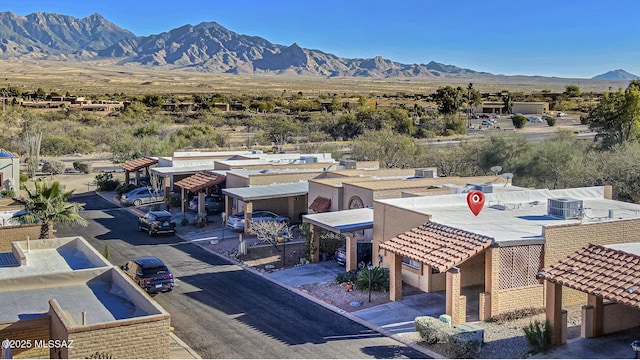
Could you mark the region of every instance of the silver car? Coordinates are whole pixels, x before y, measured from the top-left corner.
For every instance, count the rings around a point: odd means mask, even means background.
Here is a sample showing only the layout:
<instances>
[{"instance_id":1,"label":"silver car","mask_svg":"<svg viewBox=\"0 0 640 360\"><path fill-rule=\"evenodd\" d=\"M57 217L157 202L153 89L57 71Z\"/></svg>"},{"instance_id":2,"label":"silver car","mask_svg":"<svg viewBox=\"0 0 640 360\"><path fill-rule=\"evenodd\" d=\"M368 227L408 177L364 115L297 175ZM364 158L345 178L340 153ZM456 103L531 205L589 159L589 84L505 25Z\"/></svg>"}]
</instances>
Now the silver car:
<instances>
[{"instance_id":1,"label":"silver car","mask_svg":"<svg viewBox=\"0 0 640 360\"><path fill-rule=\"evenodd\" d=\"M126 194L122 194L120 200L121 204L128 206L135 205L133 206L138 206L146 204L157 203L163 201L164 197L164 191L156 192L152 189L145 187L141 187L132 190Z\"/></svg>"}]
</instances>

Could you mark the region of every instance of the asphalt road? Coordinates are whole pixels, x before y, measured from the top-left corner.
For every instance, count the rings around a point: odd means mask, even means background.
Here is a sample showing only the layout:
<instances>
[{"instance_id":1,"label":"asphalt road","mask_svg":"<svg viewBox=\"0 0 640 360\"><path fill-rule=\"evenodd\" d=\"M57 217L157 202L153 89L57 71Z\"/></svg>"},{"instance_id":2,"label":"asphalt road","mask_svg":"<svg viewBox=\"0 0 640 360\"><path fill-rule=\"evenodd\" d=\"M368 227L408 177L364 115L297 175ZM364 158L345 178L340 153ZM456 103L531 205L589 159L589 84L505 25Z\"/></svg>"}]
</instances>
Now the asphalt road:
<instances>
[{"instance_id":1,"label":"asphalt road","mask_svg":"<svg viewBox=\"0 0 640 360\"><path fill-rule=\"evenodd\" d=\"M210 253L175 236L152 237L136 231L136 217L126 209L120 208L96 195L90 195L73 199L86 204L82 215L91 223L86 227L59 227L57 237L81 235L100 251L108 244L112 263L120 265L135 257L151 255L163 258L174 274L177 285L172 293L158 294L153 298L171 314L175 333L204 358L426 358L426 355L361 325L291 292L214 254Z\"/></svg>"}]
</instances>

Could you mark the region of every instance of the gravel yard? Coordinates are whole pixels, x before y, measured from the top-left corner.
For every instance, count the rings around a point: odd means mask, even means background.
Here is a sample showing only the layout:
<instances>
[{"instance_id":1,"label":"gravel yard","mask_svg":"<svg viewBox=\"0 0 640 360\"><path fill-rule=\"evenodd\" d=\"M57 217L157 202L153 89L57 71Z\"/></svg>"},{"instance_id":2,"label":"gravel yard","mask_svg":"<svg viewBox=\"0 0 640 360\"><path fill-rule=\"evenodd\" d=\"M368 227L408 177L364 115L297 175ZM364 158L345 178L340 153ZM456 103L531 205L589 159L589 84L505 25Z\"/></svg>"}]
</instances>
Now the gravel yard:
<instances>
[{"instance_id":1,"label":"gravel yard","mask_svg":"<svg viewBox=\"0 0 640 360\"><path fill-rule=\"evenodd\" d=\"M485 343L482 347L478 358L488 359L511 358L527 358L529 354L528 344L524 336L523 327L536 320L545 321L545 313L503 323L477 322L485 331L484 335ZM300 286L299 289L325 302L348 312L352 312L384 304L389 302L389 293L372 292L371 303L368 302L368 289L361 290L347 291L346 285L342 285L334 283L325 283L323 284L312 284ZM581 305L564 307L568 312L568 339L580 337L580 323ZM403 296L420 293L420 289L404 284L403 289ZM429 345L421 342L420 345L440 354L444 353L442 345ZM349 305L354 301L359 301L363 305L356 307Z\"/></svg>"}]
</instances>

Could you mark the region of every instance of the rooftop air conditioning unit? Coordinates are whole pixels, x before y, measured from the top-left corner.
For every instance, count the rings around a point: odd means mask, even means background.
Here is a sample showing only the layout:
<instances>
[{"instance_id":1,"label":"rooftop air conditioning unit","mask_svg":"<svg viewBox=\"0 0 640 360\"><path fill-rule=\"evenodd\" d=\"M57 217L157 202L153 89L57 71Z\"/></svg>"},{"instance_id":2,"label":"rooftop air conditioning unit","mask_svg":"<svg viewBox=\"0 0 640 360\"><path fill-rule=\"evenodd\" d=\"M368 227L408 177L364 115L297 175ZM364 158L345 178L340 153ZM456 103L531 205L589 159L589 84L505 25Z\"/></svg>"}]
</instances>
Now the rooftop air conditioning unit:
<instances>
[{"instance_id":1,"label":"rooftop air conditioning unit","mask_svg":"<svg viewBox=\"0 0 640 360\"><path fill-rule=\"evenodd\" d=\"M426 178L433 178L435 177L433 169L422 168L419 168L415 169L415 177Z\"/></svg>"},{"instance_id":2,"label":"rooftop air conditioning unit","mask_svg":"<svg viewBox=\"0 0 640 360\"><path fill-rule=\"evenodd\" d=\"M563 219L577 219L582 218L583 214L583 201L581 200L569 198L552 198L548 199L547 208L548 215L556 217Z\"/></svg>"},{"instance_id":3,"label":"rooftop air conditioning unit","mask_svg":"<svg viewBox=\"0 0 640 360\"><path fill-rule=\"evenodd\" d=\"M449 189L450 189L450 193L453 194L459 194L463 193L464 188L453 184L445 184L441 186L444 188Z\"/></svg>"},{"instance_id":4,"label":"rooftop air conditioning unit","mask_svg":"<svg viewBox=\"0 0 640 360\"><path fill-rule=\"evenodd\" d=\"M343 166L344 169L356 169L357 163L355 160L340 160L339 162L339 166Z\"/></svg>"},{"instance_id":5,"label":"rooftop air conditioning unit","mask_svg":"<svg viewBox=\"0 0 640 360\"><path fill-rule=\"evenodd\" d=\"M300 160L301 160L305 163L317 163L318 161L317 157L313 156L308 156L306 157L301 157Z\"/></svg>"},{"instance_id":6,"label":"rooftop air conditioning unit","mask_svg":"<svg viewBox=\"0 0 640 360\"><path fill-rule=\"evenodd\" d=\"M472 184L467 184L468 187L472 187L474 191L475 190L481 191L483 193L493 193L493 185L491 184L480 184L470 183Z\"/></svg>"}]
</instances>

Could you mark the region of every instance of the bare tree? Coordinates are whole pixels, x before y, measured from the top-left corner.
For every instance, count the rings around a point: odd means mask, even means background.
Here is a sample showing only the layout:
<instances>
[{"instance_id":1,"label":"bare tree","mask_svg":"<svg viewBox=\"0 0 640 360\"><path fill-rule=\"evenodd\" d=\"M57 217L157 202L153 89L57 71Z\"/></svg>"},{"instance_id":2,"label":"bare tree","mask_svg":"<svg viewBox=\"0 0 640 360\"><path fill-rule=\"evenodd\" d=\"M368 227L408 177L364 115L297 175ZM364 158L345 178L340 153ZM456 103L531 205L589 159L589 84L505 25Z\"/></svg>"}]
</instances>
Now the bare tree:
<instances>
[{"instance_id":1,"label":"bare tree","mask_svg":"<svg viewBox=\"0 0 640 360\"><path fill-rule=\"evenodd\" d=\"M22 127L22 131L20 135L25 152L28 154L27 170L30 178L35 177L39 165L42 133L36 126L35 119L28 117L23 120Z\"/></svg>"},{"instance_id":2,"label":"bare tree","mask_svg":"<svg viewBox=\"0 0 640 360\"><path fill-rule=\"evenodd\" d=\"M288 224L284 222L270 221L262 221L258 222L251 222L251 230L256 236L259 240L268 243L272 244L277 250L278 238L281 237L285 241L291 238L293 233L292 228Z\"/></svg>"}]
</instances>

